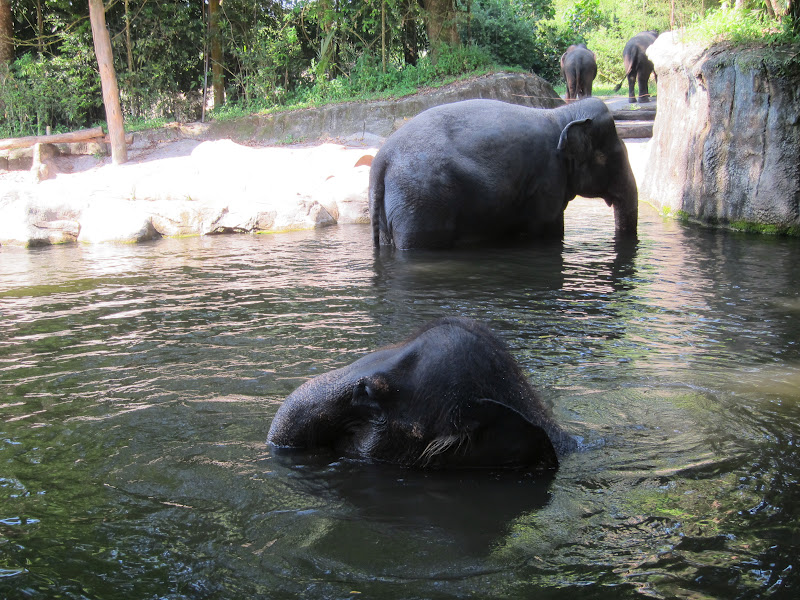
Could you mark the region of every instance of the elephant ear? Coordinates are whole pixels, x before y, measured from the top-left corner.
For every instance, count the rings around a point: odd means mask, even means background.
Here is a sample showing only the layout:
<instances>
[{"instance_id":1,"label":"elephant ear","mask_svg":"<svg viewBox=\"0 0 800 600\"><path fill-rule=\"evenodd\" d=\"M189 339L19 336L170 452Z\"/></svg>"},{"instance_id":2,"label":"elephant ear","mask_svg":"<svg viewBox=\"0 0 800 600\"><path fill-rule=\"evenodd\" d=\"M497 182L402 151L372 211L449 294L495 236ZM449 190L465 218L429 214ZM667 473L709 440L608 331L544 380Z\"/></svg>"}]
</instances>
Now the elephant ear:
<instances>
[{"instance_id":1,"label":"elephant ear","mask_svg":"<svg viewBox=\"0 0 800 600\"><path fill-rule=\"evenodd\" d=\"M557 148L561 152L568 158L579 162L583 162L591 156L592 150L591 129L593 125L592 119L588 118L569 122L561 133Z\"/></svg>"},{"instance_id":2,"label":"elephant ear","mask_svg":"<svg viewBox=\"0 0 800 600\"><path fill-rule=\"evenodd\" d=\"M551 440L543 428L533 423L518 411L499 402L489 399L478 399L466 403L461 412L461 423L468 440L463 456L466 467L494 467L513 468L530 467L540 470L553 470L558 468L558 459Z\"/></svg>"}]
</instances>

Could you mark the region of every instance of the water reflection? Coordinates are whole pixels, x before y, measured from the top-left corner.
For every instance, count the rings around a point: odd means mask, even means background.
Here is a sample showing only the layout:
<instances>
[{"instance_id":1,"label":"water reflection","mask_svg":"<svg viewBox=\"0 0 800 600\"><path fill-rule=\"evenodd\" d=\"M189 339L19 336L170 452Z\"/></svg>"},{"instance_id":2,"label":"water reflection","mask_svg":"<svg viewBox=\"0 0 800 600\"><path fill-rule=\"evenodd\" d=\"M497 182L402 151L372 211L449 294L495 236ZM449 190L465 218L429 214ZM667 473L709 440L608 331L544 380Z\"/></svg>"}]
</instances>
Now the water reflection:
<instances>
[{"instance_id":1,"label":"water reflection","mask_svg":"<svg viewBox=\"0 0 800 600\"><path fill-rule=\"evenodd\" d=\"M77 246L32 250L0 248L0 597L204 598L347 597L354 591L381 598L528 597L795 597L800 467L796 450L800 426L799 241L707 231L666 221L642 207L637 245L614 245L612 213L601 203L579 201L569 209L563 245L488 247L454 253L373 253L368 227L352 226L268 236L237 236L168 240L137 246ZM485 320L498 332L561 422L583 447L564 460L553 481L442 477L353 463L323 464L307 468L277 463L263 443L279 402L303 381L404 337L425 321L447 313Z\"/></svg>"},{"instance_id":2,"label":"water reflection","mask_svg":"<svg viewBox=\"0 0 800 600\"><path fill-rule=\"evenodd\" d=\"M406 535L429 536L450 539L461 555L485 556L509 531L511 522L522 514L540 509L550 501L548 489L553 476L521 472L453 471L427 472L379 464L342 460L330 462L324 457L317 457L317 461L310 461L307 455L299 459L283 455L275 468L275 473L286 479L290 487L322 499L326 505L344 503L352 509L348 519L370 522L372 529L386 531L403 530Z\"/></svg>"}]
</instances>

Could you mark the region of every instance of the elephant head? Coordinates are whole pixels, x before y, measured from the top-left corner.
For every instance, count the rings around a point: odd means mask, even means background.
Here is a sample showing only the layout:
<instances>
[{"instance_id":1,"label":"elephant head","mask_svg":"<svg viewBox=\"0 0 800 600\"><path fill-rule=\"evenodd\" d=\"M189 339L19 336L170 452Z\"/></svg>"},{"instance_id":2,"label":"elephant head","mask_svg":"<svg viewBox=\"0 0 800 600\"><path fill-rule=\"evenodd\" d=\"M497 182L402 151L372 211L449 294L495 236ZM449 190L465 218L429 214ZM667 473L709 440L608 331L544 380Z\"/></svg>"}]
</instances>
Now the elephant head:
<instances>
[{"instance_id":1,"label":"elephant head","mask_svg":"<svg viewBox=\"0 0 800 600\"><path fill-rule=\"evenodd\" d=\"M268 443L276 450L331 451L339 455L422 468L461 467L556 469L558 465L556 447L564 451L572 442L550 418L511 356L497 337L485 326L467 319L448 318L430 323L404 343L376 351L343 368L319 376L304 383L287 398L277 412L268 435Z\"/></svg>"},{"instance_id":2,"label":"elephant head","mask_svg":"<svg viewBox=\"0 0 800 600\"><path fill-rule=\"evenodd\" d=\"M558 150L566 163L572 193L586 197L602 197L614 210L616 236L624 238L636 237L638 218L638 189L628 158L626 147L617 134L612 115L601 100L590 98L561 109L570 113L571 120L563 127L558 144Z\"/></svg>"}]
</instances>

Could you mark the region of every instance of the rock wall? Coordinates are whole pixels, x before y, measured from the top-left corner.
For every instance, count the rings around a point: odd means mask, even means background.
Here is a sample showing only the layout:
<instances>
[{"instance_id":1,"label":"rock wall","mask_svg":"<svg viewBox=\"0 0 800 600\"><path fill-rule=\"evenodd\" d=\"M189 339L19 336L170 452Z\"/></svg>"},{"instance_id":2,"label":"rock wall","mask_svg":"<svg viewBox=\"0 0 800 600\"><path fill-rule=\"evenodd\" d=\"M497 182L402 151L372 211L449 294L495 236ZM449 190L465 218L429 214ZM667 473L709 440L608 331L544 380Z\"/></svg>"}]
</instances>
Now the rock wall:
<instances>
[{"instance_id":1,"label":"rock wall","mask_svg":"<svg viewBox=\"0 0 800 600\"><path fill-rule=\"evenodd\" d=\"M774 60L769 60L770 49L735 49L722 45L709 48L681 43L672 32L661 35L648 51L658 77L658 109L644 182L639 197L660 208L707 224L800 233L800 80L791 80L780 76Z\"/></svg>"},{"instance_id":2,"label":"rock wall","mask_svg":"<svg viewBox=\"0 0 800 600\"><path fill-rule=\"evenodd\" d=\"M537 76L525 73L494 73L422 92L405 98L367 102L349 102L317 108L264 115L256 115L228 122L196 123L181 128L182 135L202 139L231 139L238 142L271 144L353 136L387 137L408 119L431 107L462 100L479 98L496 99L537 108L553 108L564 104L549 83Z\"/></svg>"}]
</instances>

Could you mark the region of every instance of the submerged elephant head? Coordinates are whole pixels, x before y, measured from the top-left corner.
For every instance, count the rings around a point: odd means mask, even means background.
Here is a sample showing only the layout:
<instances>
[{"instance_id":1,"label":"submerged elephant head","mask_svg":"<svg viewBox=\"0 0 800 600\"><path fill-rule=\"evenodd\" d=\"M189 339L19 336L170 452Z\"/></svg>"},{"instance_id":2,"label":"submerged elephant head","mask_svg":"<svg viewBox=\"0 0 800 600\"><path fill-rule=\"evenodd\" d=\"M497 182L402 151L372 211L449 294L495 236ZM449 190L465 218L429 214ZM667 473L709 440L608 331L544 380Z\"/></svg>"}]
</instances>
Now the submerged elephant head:
<instances>
[{"instance_id":1,"label":"submerged elephant head","mask_svg":"<svg viewBox=\"0 0 800 600\"><path fill-rule=\"evenodd\" d=\"M303 384L285 400L275 416L267 440L274 448L312 451L329 450L341 455L416 467L472 467L556 469L559 464L556 449L565 450L571 441L547 415L543 406L499 339L485 326L467 319L447 318L428 324L407 342L376 351L343 368L321 375Z\"/></svg>"}]
</instances>

